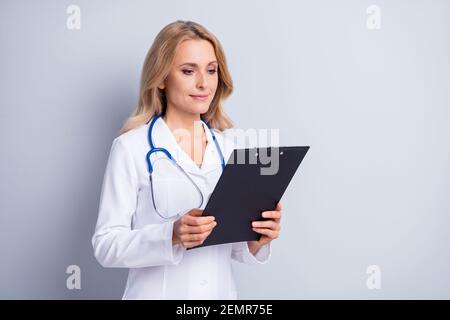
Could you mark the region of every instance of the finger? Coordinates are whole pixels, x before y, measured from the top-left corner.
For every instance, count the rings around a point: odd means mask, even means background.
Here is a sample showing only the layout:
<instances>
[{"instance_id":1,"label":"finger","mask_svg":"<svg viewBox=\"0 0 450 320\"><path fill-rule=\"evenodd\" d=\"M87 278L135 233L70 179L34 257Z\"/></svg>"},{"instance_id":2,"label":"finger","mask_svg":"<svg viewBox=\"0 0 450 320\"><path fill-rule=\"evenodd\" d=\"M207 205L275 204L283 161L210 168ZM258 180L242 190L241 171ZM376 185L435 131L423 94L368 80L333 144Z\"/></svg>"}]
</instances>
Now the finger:
<instances>
[{"instance_id":1,"label":"finger","mask_svg":"<svg viewBox=\"0 0 450 320\"><path fill-rule=\"evenodd\" d=\"M202 233L192 234L185 234L180 237L183 242L191 242L204 241L209 235L212 231L212 230Z\"/></svg>"},{"instance_id":2,"label":"finger","mask_svg":"<svg viewBox=\"0 0 450 320\"><path fill-rule=\"evenodd\" d=\"M252 223L252 227L261 228L268 228L274 230L280 230L280 224L272 220L267 220L269 221L253 221Z\"/></svg>"},{"instance_id":3,"label":"finger","mask_svg":"<svg viewBox=\"0 0 450 320\"><path fill-rule=\"evenodd\" d=\"M252 228L255 232L259 233L268 237L272 239L276 239L277 238L279 234L278 231L274 231L270 229L264 228Z\"/></svg>"},{"instance_id":4,"label":"finger","mask_svg":"<svg viewBox=\"0 0 450 320\"><path fill-rule=\"evenodd\" d=\"M184 217L184 223L191 226L198 226L211 223L211 222L215 220L216 219L212 216L195 216L187 215L185 216Z\"/></svg>"},{"instance_id":5,"label":"finger","mask_svg":"<svg viewBox=\"0 0 450 320\"><path fill-rule=\"evenodd\" d=\"M180 236L180 239L184 242L197 242L203 240L202 234L184 234Z\"/></svg>"},{"instance_id":6,"label":"finger","mask_svg":"<svg viewBox=\"0 0 450 320\"><path fill-rule=\"evenodd\" d=\"M264 218L281 219L281 211L266 211L262 212L262 217Z\"/></svg>"},{"instance_id":7,"label":"finger","mask_svg":"<svg viewBox=\"0 0 450 320\"><path fill-rule=\"evenodd\" d=\"M207 224L199 225L201 226L196 226L184 225L183 229L182 227L182 231L183 233L194 234L199 234L207 232L213 229L217 224L218 223L214 221Z\"/></svg>"},{"instance_id":8,"label":"finger","mask_svg":"<svg viewBox=\"0 0 450 320\"><path fill-rule=\"evenodd\" d=\"M277 211L281 211L282 209L282 207L281 202L278 202L275 209Z\"/></svg>"},{"instance_id":9,"label":"finger","mask_svg":"<svg viewBox=\"0 0 450 320\"><path fill-rule=\"evenodd\" d=\"M185 247L190 247L197 246L203 243L210 234L212 231L211 229L211 231L203 233L204 234L194 234L182 236L183 237L182 241L183 245L188 245ZM191 239L195 239L196 240L191 240Z\"/></svg>"}]
</instances>

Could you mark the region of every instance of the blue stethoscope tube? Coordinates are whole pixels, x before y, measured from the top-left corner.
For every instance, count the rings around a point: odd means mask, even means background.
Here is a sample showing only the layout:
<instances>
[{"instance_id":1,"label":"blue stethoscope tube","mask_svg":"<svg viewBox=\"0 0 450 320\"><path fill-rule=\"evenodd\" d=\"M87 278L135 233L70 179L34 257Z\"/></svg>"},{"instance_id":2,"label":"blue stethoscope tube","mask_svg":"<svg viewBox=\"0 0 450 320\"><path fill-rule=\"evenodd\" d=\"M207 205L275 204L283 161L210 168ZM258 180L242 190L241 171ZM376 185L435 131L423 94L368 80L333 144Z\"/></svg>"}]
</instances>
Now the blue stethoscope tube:
<instances>
[{"instance_id":1,"label":"blue stethoscope tube","mask_svg":"<svg viewBox=\"0 0 450 320\"><path fill-rule=\"evenodd\" d=\"M151 163L150 157L153 153L160 152L164 153L173 163L177 166L190 181L194 186L200 194L201 201L199 206L203 205L203 195L200 189L192 179L185 171L176 161L172 156L168 150L162 147L155 147L153 143L152 136L152 132L154 125L158 119L162 116L162 112L152 119L149 127L148 134L148 138L150 149L146 156L148 167L153 206L156 212L161 218L166 219L170 218L162 215L157 208L154 197L152 179L153 167ZM211 134L217 150L219 154L221 161L222 171L225 167L225 160L222 152L215 135L213 131L207 123L202 120L202 122L206 124Z\"/></svg>"},{"instance_id":2,"label":"blue stethoscope tube","mask_svg":"<svg viewBox=\"0 0 450 320\"><path fill-rule=\"evenodd\" d=\"M146 156L148 167L149 174L152 174L153 168L151 164L150 157L153 153L158 152L162 152L171 160L176 163L176 161L167 149L160 147L155 147L152 140L152 132L155 122L162 116L162 112L152 119L149 127L148 134L148 138L150 149ZM217 150L219 154L221 160L222 170L226 169L225 168L225 160L222 152L215 135L213 131L207 123L202 120L208 128L211 134Z\"/></svg>"}]
</instances>

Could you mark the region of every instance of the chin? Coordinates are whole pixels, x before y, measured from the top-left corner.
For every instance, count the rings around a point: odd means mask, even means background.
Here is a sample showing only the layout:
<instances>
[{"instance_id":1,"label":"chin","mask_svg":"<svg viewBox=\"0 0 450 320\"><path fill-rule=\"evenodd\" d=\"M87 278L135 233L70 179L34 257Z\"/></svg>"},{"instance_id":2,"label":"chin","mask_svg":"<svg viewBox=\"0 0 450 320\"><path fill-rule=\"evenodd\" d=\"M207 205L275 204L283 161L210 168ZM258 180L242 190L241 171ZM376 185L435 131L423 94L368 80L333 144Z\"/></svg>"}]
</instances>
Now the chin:
<instances>
[{"instance_id":1,"label":"chin","mask_svg":"<svg viewBox=\"0 0 450 320\"><path fill-rule=\"evenodd\" d=\"M188 111L189 112L197 114L202 114L206 113L209 109L209 107L210 103L205 103L203 104L199 104L191 107Z\"/></svg>"}]
</instances>

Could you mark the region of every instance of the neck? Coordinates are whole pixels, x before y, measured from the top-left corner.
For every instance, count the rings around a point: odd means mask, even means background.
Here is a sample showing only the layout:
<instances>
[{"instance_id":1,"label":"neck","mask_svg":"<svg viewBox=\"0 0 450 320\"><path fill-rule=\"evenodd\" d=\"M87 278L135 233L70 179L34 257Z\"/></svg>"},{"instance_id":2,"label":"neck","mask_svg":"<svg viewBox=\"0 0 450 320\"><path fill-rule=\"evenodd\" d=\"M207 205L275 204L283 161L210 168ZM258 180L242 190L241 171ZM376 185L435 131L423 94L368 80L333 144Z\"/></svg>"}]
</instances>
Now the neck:
<instances>
[{"instance_id":1,"label":"neck","mask_svg":"<svg viewBox=\"0 0 450 320\"><path fill-rule=\"evenodd\" d=\"M178 111L173 108L167 108L164 117L163 117L167 124L171 129L183 129L193 131L195 123L201 120L200 114L195 114Z\"/></svg>"},{"instance_id":2,"label":"neck","mask_svg":"<svg viewBox=\"0 0 450 320\"><path fill-rule=\"evenodd\" d=\"M174 134L178 142L180 142L184 135L188 133L191 138L194 138L194 141L200 138L205 137L203 127L200 121L201 119L200 114L196 114L188 113L176 110L173 108L167 108L163 118L167 125Z\"/></svg>"}]
</instances>

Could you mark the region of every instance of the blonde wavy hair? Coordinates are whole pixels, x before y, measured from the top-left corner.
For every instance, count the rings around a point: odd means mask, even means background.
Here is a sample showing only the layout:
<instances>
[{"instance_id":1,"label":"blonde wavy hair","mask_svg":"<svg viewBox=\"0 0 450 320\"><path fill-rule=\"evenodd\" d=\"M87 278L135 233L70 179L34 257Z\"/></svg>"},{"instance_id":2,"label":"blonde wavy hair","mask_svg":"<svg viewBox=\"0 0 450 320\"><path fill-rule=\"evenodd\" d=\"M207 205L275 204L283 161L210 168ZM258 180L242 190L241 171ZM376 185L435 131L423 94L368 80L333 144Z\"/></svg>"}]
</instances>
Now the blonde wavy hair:
<instances>
[{"instance_id":1,"label":"blonde wavy hair","mask_svg":"<svg viewBox=\"0 0 450 320\"><path fill-rule=\"evenodd\" d=\"M233 84L231 76L228 69L224 51L220 43L216 37L204 27L195 22L178 20L165 26L158 34L147 54L143 65L140 83L140 91L138 104L133 113L125 122L120 131L121 134L138 127L146 123L157 114L164 113L167 107L166 97L163 90L159 89L158 85L162 83L168 75L177 49L180 43L186 40L198 40L202 39L210 42L214 49L218 64L218 84L215 95L206 113L202 114L202 118L213 128L219 131L223 131L228 128L232 128L232 123L223 110L223 102L233 92Z\"/></svg>"}]
</instances>

